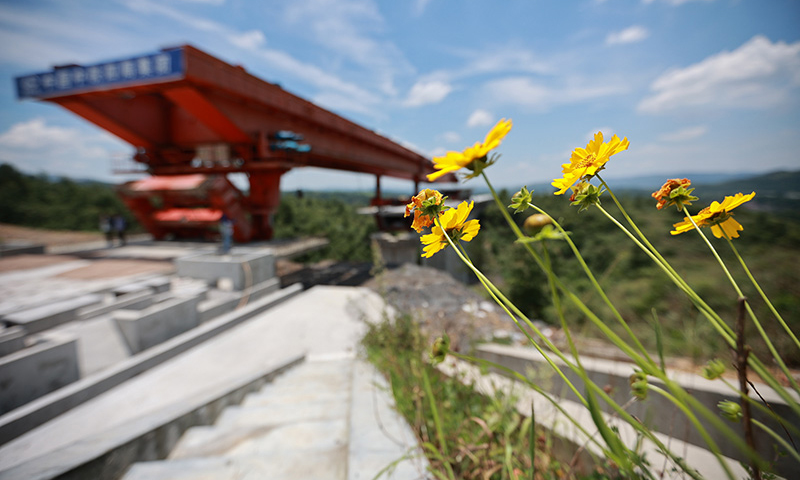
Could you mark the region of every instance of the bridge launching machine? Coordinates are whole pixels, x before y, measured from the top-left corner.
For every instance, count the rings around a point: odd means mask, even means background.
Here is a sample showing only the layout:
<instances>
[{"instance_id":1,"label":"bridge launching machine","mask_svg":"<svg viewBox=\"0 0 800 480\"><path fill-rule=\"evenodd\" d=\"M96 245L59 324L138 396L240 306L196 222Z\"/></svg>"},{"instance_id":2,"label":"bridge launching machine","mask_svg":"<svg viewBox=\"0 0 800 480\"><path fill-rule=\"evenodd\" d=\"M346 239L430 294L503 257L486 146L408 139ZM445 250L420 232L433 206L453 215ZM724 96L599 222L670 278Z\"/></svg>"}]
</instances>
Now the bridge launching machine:
<instances>
[{"instance_id":1,"label":"bridge launching machine","mask_svg":"<svg viewBox=\"0 0 800 480\"><path fill-rule=\"evenodd\" d=\"M376 204L384 203L380 197L380 178L386 176L411 180L416 184L433 171L430 160L382 136L254 76L241 67L231 65L188 45L137 57L85 66L69 65L56 67L51 71L16 78L18 97L54 102L134 146L133 164L152 177L119 185L118 192L141 224L157 238L168 236L197 236L213 230L224 213L235 222L234 235L238 242L272 238L271 218L279 205L281 176L292 168L309 166L372 174L376 176ZM249 193L245 196L225 176L230 173L244 173L249 181Z\"/></svg>"}]
</instances>

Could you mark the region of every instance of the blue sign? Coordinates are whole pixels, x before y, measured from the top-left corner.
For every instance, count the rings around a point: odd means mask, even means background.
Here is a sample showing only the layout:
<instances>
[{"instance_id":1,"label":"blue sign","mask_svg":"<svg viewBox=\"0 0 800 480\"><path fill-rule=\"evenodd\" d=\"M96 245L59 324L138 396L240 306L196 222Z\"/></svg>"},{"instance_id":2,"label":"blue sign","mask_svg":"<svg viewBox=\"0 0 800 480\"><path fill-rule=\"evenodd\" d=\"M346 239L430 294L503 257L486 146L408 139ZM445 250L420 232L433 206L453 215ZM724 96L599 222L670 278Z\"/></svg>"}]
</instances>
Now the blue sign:
<instances>
[{"instance_id":1,"label":"blue sign","mask_svg":"<svg viewBox=\"0 0 800 480\"><path fill-rule=\"evenodd\" d=\"M69 66L56 68L52 71L15 78L18 99L31 98L42 98L87 90L131 84L147 83L151 81L172 78L178 78L184 73L184 49L174 49L139 57L87 66Z\"/></svg>"}]
</instances>

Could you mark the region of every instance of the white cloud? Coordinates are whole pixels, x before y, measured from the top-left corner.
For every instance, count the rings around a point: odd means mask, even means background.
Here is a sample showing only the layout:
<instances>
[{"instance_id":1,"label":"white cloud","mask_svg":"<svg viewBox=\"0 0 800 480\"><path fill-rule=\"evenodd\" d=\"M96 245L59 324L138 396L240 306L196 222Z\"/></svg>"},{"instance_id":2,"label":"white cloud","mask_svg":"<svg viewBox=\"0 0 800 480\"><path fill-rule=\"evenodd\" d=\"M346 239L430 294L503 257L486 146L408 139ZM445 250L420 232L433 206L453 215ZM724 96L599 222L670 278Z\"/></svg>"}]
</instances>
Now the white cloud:
<instances>
[{"instance_id":1,"label":"white cloud","mask_svg":"<svg viewBox=\"0 0 800 480\"><path fill-rule=\"evenodd\" d=\"M427 7L431 0L415 0L414 3L414 14L418 16L422 15Z\"/></svg>"},{"instance_id":2,"label":"white cloud","mask_svg":"<svg viewBox=\"0 0 800 480\"><path fill-rule=\"evenodd\" d=\"M670 5L673 6L680 6L680 5L694 1L702 1L711 2L715 0L661 0L661 3L665 3ZM643 3L648 4L654 3L657 0L643 0Z\"/></svg>"},{"instance_id":3,"label":"white cloud","mask_svg":"<svg viewBox=\"0 0 800 480\"><path fill-rule=\"evenodd\" d=\"M606 45L613 45L635 43L642 41L649 37L649 31L642 26L634 25L623 30L608 34L605 41Z\"/></svg>"},{"instance_id":4,"label":"white cloud","mask_svg":"<svg viewBox=\"0 0 800 480\"><path fill-rule=\"evenodd\" d=\"M259 30L252 30L247 32L237 33L233 33L228 37L231 43L240 48L247 50L253 50L263 46L266 42L266 38L263 32Z\"/></svg>"},{"instance_id":5,"label":"white cloud","mask_svg":"<svg viewBox=\"0 0 800 480\"><path fill-rule=\"evenodd\" d=\"M338 57L365 69L375 80L382 92L389 95L395 95L394 77L399 73L414 71L412 67L401 51L390 41L380 39L385 22L373 0L294 0L288 3L284 15L286 22L308 32L308 36L322 49L331 51Z\"/></svg>"},{"instance_id":6,"label":"white cloud","mask_svg":"<svg viewBox=\"0 0 800 480\"><path fill-rule=\"evenodd\" d=\"M89 132L76 128L67 128L48 124L41 118L34 119L14 124L4 132L0 133L0 159L15 165L19 169L28 172L44 172L48 174L68 176L72 178L91 178L108 180L112 179L110 170L112 155L117 152L131 150L127 144L104 132Z\"/></svg>"},{"instance_id":7,"label":"white cloud","mask_svg":"<svg viewBox=\"0 0 800 480\"><path fill-rule=\"evenodd\" d=\"M414 84L409 93L407 98L404 103L405 106L414 107L441 102L452 90L452 86L448 83L437 80L422 80Z\"/></svg>"},{"instance_id":8,"label":"white cloud","mask_svg":"<svg viewBox=\"0 0 800 480\"><path fill-rule=\"evenodd\" d=\"M708 127L704 125L698 125L700 126L688 127L672 132L666 133L660 136L660 140L670 142L678 142L692 140L704 136L708 131Z\"/></svg>"},{"instance_id":9,"label":"white cloud","mask_svg":"<svg viewBox=\"0 0 800 480\"><path fill-rule=\"evenodd\" d=\"M527 77L509 77L492 81L486 84L485 88L489 96L500 103L521 105L543 111L557 105L577 103L587 100L624 93L624 88L619 85L604 85L598 82L587 85L578 81L565 81L556 87L550 87L536 82L532 79Z\"/></svg>"},{"instance_id":10,"label":"white cloud","mask_svg":"<svg viewBox=\"0 0 800 480\"><path fill-rule=\"evenodd\" d=\"M723 107L738 108L764 108L778 105L786 101L800 84L800 42L789 44L782 42L773 43L763 36L756 36L735 50L718 53L685 68L668 71L653 82L650 89L655 93L640 102L638 111L650 113L660 113L681 108L704 106L715 108Z\"/></svg>"},{"instance_id":11,"label":"white cloud","mask_svg":"<svg viewBox=\"0 0 800 480\"><path fill-rule=\"evenodd\" d=\"M461 141L461 136L456 132L449 131L441 134L438 138L439 138L444 141L450 143L457 143Z\"/></svg>"},{"instance_id":12,"label":"white cloud","mask_svg":"<svg viewBox=\"0 0 800 480\"><path fill-rule=\"evenodd\" d=\"M470 127L483 126L487 126L492 125L494 120L494 116L489 112L485 110L481 109L477 109L470 115L467 121L467 126Z\"/></svg>"},{"instance_id":13,"label":"white cloud","mask_svg":"<svg viewBox=\"0 0 800 480\"><path fill-rule=\"evenodd\" d=\"M265 40L262 32L254 30L244 32L233 30L224 25L214 21L190 15L178 10L147 0L128 0L127 4L132 10L142 13L153 13L161 15L198 30L214 34L227 42L263 59L270 66L281 70L323 90L319 96L331 98L337 95L339 105L357 106L357 111L362 111L369 106L375 105L379 100L378 96L353 83L347 82L323 69L300 61L283 51L264 47ZM341 101L343 96L349 97L349 101Z\"/></svg>"}]
</instances>

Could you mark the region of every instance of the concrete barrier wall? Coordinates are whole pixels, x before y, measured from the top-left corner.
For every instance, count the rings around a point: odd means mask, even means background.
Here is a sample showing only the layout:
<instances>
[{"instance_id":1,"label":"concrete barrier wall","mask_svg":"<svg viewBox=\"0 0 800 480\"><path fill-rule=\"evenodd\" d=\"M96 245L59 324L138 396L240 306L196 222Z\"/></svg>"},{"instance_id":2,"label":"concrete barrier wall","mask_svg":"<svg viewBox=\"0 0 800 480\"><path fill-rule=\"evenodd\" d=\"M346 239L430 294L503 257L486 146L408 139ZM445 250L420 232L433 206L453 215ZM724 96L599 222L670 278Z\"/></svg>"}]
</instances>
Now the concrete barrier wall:
<instances>
[{"instance_id":1,"label":"concrete barrier wall","mask_svg":"<svg viewBox=\"0 0 800 480\"><path fill-rule=\"evenodd\" d=\"M0 330L0 357L5 356L25 348L25 332L22 327L14 326L16 327L11 327Z\"/></svg>"},{"instance_id":2,"label":"concrete barrier wall","mask_svg":"<svg viewBox=\"0 0 800 480\"><path fill-rule=\"evenodd\" d=\"M198 312L198 303L202 300L202 295L193 297L172 299L149 307L142 310L118 310L113 312L112 316L124 339L131 353L135 354L159 344L169 339L194 328L199 325Z\"/></svg>"},{"instance_id":3,"label":"concrete barrier wall","mask_svg":"<svg viewBox=\"0 0 800 480\"><path fill-rule=\"evenodd\" d=\"M156 299L152 292L148 291L140 291L126 294L116 297L112 301L90 306L81 309L76 313L81 320L86 320L110 313L116 310L127 309L140 310L148 307L155 303Z\"/></svg>"},{"instance_id":4,"label":"concrete barrier wall","mask_svg":"<svg viewBox=\"0 0 800 480\"><path fill-rule=\"evenodd\" d=\"M16 408L78 380L80 376L77 352L77 341L74 337L62 334L51 334L39 344L0 358L0 416Z\"/></svg>"},{"instance_id":5,"label":"concrete barrier wall","mask_svg":"<svg viewBox=\"0 0 800 480\"><path fill-rule=\"evenodd\" d=\"M572 401L578 401L577 397L567 388L563 380L557 376L539 353L534 349L487 344L478 347L475 356L501 365L534 379L538 385L559 397ZM636 401L627 411L654 430L704 448L708 445L685 416L671 402L661 395L651 394L643 401ZM634 364L586 357L581 357L581 361L591 380L601 387L607 387L610 396L621 406L633 398L630 390L629 377L634 371ZM695 374L668 370L669 376L712 412L718 413L717 403L724 400L738 401L738 396L720 381L711 381ZM758 388L760 393L783 421L800 428L800 419L782 399L766 385L760 384ZM716 429L706 419L699 419L725 456L742 461L747 459L724 433ZM784 456L775 463L776 471L786 478L800 478L800 466L792 457ZM756 429L756 443L763 458L772 459L775 454L771 446L776 442L761 429ZM776 432L784 435L782 426L759 410L753 409L753 418L766 424ZM581 392L585 391L584 383L577 375L556 360L567 378ZM725 421L737 434L743 439L742 425ZM751 391L750 396L759 403L759 397ZM663 386L659 381L651 380L654 385ZM610 408L603 404L607 413L611 412Z\"/></svg>"},{"instance_id":6,"label":"concrete barrier wall","mask_svg":"<svg viewBox=\"0 0 800 480\"><path fill-rule=\"evenodd\" d=\"M216 284L219 279L228 277L233 283L233 289L242 290L275 277L275 257L270 251L261 251L256 253L235 253L224 255L204 254L176 259L175 263L178 276L194 278L205 280L210 284Z\"/></svg>"},{"instance_id":7,"label":"concrete barrier wall","mask_svg":"<svg viewBox=\"0 0 800 480\"><path fill-rule=\"evenodd\" d=\"M15 312L5 315L2 319L3 323L11 326L15 325L23 327L28 334L41 332L71 321L77 319L77 313L80 309L99 304L102 302L102 296L98 294L90 294L60 301L34 308Z\"/></svg>"},{"instance_id":8,"label":"concrete barrier wall","mask_svg":"<svg viewBox=\"0 0 800 480\"><path fill-rule=\"evenodd\" d=\"M157 366L174 357L248 320L274 306L303 292L301 284L296 284L268 295L235 311L212 320L195 329L180 335L104 370L78 381L30 403L8 414L0 417L0 446L43 424L61 414L115 387L139 374Z\"/></svg>"}]
</instances>

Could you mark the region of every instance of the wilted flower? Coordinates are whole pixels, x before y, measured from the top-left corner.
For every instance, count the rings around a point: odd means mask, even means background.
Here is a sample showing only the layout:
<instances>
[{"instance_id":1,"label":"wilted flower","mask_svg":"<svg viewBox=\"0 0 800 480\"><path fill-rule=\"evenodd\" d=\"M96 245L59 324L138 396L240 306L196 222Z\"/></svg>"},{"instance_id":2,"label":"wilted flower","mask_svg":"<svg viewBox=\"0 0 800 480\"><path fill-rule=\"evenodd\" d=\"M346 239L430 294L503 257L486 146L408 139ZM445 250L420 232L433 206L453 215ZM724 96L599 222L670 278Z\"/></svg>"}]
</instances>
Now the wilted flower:
<instances>
[{"instance_id":1,"label":"wilted flower","mask_svg":"<svg viewBox=\"0 0 800 480\"><path fill-rule=\"evenodd\" d=\"M613 155L628 148L629 142L626 137L621 141L615 134L608 143L603 143L603 132L598 132L585 148L576 148L571 155L570 162L562 165L563 178L555 179L551 184L560 190L554 193L559 196L564 193L577 181L590 178L600 171Z\"/></svg>"},{"instance_id":2,"label":"wilted flower","mask_svg":"<svg viewBox=\"0 0 800 480\"><path fill-rule=\"evenodd\" d=\"M411 203L406 205L404 217L408 217L413 210L414 216L412 226L419 234L425 228L432 225L435 219L444 207L444 198L440 192L432 189L424 189L411 199Z\"/></svg>"},{"instance_id":3,"label":"wilted flower","mask_svg":"<svg viewBox=\"0 0 800 480\"><path fill-rule=\"evenodd\" d=\"M657 209L662 209L664 206L675 205L679 211L685 206L690 206L692 201L696 201L697 197L691 195L693 188L688 188L691 184L690 180L685 178L681 179L676 178L667 180L658 191L650 195L657 200Z\"/></svg>"},{"instance_id":4,"label":"wilted flower","mask_svg":"<svg viewBox=\"0 0 800 480\"><path fill-rule=\"evenodd\" d=\"M437 252L445 248L450 244L447 239L448 235L453 241L460 240L468 242L477 235L480 225L478 220L472 220L466 221L473 207L473 202L463 202L455 209L450 209L445 211L440 215L438 224L434 225L430 234L421 236L421 242L425 245L424 250L423 257L429 258Z\"/></svg>"},{"instance_id":5,"label":"wilted flower","mask_svg":"<svg viewBox=\"0 0 800 480\"><path fill-rule=\"evenodd\" d=\"M698 227L711 227L712 232L716 238L739 238L738 232L744 229L735 219L734 221L732 210L744 203L751 200L755 195L755 191L748 195L738 193L734 196L726 196L722 203L714 201L710 206L705 208L691 218ZM676 229L670 232L674 236L696 228L687 216L683 221L672 225Z\"/></svg>"},{"instance_id":6,"label":"wilted flower","mask_svg":"<svg viewBox=\"0 0 800 480\"><path fill-rule=\"evenodd\" d=\"M512 120L501 119L489 132L482 143L478 142L461 152L450 151L443 157L437 157L433 158L434 166L438 171L428 175L427 177L429 181L433 181L446 174L457 171L465 167L473 171L472 176L478 174L485 168L495 162L486 158L490 151L499 146L502 140L512 128Z\"/></svg>"}]
</instances>

